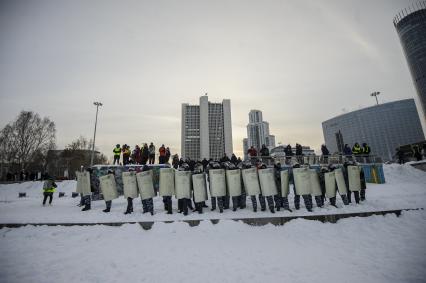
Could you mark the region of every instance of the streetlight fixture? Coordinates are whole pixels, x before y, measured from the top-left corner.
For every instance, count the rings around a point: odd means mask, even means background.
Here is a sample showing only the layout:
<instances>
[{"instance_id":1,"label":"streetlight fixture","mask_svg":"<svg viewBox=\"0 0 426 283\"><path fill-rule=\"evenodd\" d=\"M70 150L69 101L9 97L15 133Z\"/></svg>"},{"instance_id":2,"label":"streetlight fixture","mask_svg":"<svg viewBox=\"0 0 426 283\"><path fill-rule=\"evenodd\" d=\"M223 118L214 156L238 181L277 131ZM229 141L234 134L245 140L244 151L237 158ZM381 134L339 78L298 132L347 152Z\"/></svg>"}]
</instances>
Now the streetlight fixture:
<instances>
[{"instance_id":1,"label":"streetlight fixture","mask_svg":"<svg viewBox=\"0 0 426 283\"><path fill-rule=\"evenodd\" d=\"M378 101L377 95L378 95L381 93L377 91L374 92L370 94L370 96L374 96L376 100L377 106L379 104Z\"/></svg>"},{"instance_id":2,"label":"streetlight fixture","mask_svg":"<svg viewBox=\"0 0 426 283\"><path fill-rule=\"evenodd\" d=\"M94 159L95 141L96 136L97 122L98 112L98 108L103 105L101 102L96 102L92 103L96 106L96 116L95 121L94 136L92 146L92 150L90 166L91 166L92 168Z\"/></svg>"}]
</instances>

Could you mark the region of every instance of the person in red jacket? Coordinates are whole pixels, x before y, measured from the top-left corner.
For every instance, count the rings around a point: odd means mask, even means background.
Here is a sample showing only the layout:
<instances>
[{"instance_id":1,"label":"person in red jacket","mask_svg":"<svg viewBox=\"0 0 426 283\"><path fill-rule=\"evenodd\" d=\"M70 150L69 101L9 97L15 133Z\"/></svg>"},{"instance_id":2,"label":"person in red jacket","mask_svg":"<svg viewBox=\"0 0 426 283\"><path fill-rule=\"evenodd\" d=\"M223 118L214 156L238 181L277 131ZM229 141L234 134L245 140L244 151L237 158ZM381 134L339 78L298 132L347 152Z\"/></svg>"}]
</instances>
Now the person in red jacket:
<instances>
[{"instance_id":1,"label":"person in red jacket","mask_svg":"<svg viewBox=\"0 0 426 283\"><path fill-rule=\"evenodd\" d=\"M256 157L257 155L257 151L252 145L248 150L247 152L250 158L251 157Z\"/></svg>"},{"instance_id":2,"label":"person in red jacket","mask_svg":"<svg viewBox=\"0 0 426 283\"><path fill-rule=\"evenodd\" d=\"M166 155L166 149L163 143L162 145L159 149L159 164L163 164L165 163Z\"/></svg>"}]
</instances>

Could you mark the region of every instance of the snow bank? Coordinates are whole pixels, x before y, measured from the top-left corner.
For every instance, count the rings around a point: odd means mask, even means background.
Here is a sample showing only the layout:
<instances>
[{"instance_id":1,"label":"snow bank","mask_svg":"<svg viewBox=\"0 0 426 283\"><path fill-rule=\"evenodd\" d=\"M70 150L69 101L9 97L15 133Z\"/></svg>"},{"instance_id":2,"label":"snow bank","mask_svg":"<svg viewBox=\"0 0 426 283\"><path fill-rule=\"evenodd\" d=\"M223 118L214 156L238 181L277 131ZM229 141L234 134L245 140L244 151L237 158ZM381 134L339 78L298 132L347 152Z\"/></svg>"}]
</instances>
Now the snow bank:
<instances>
[{"instance_id":1,"label":"snow bank","mask_svg":"<svg viewBox=\"0 0 426 283\"><path fill-rule=\"evenodd\" d=\"M387 282L423 282L426 275L426 242L424 238L426 231L426 213L422 212L405 212L400 218L393 215L346 219L334 224L298 219L281 226L271 226L255 227L232 221L223 221L215 225L205 221L200 226L191 228L185 223L157 223L152 230L143 230L138 224L128 224L121 227L98 226L50 227L26 227L0 230L0 272L3 282L180 282Z\"/></svg>"}]
</instances>

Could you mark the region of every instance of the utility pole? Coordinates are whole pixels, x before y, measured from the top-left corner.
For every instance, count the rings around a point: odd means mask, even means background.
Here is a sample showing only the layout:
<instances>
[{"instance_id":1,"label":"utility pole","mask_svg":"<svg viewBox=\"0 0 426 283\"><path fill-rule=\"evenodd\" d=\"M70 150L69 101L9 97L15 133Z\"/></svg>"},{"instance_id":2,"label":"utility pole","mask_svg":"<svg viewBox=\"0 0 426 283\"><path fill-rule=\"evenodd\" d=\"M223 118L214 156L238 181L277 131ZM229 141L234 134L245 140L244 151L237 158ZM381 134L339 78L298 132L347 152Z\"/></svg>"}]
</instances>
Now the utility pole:
<instances>
[{"instance_id":1,"label":"utility pole","mask_svg":"<svg viewBox=\"0 0 426 283\"><path fill-rule=\"evenodd\" d=\"M377 96L381 93L376 91L372 93L371 92L370 96L374 96L376 100L376 103L378 106L379 102L378 104L378 100Z\"/></svg>"},{"instance_id":2,"label":"utility pole","mask_svg":"<svg viewBox=\"0 0 426 283\"><path fill-rule=\"evenodd\" d=\"M92 150L90 166L91 166L92 168L94 159L95 143L96 136L97 122L98 112L98 108L103 105L101 102L96 102L92 103L96 106L96 116L95 121L94 136L92 146Z\"/></svg>"}]
</instances>

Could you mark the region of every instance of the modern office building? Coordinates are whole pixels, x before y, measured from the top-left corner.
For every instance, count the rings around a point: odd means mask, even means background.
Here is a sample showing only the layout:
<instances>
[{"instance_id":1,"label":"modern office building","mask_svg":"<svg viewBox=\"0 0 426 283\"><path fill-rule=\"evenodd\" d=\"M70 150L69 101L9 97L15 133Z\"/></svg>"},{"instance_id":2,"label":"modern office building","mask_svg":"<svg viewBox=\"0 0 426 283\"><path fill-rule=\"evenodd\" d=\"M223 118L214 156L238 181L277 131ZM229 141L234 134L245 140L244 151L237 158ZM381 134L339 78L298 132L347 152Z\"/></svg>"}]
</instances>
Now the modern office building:
<instances>
[{"instance_id":1,"label":"modern office building","mask_svg":"<svg viewBox=\"0 0 426 283\"><path fill-rule=\"evenodd\" d=\"M184 159L189 158L196 160L207 159L212 158L216 160L226 155L231 156L233 152L232 137L231 110L230 99L225 99L220 103L212 103L208 101L208 95L200 96L200 105L190 105L186 103L182 104L181 144L181 155Z\"/></svg>"},{"instance_id":2,"label":"modern office building","mask_svg":"<svg viewBox=\"0 0 426 283\"><path fill-rule=\"evenodd\" d=\"M348 144L352 147L357 141L360 145L365 142L371 146L371 154L379 156L385 161L391 160L395 153L396 148L401 145L409 144L424 141L424 135L417 110L415 104L414 99L406 99L404 100L396 101L377 105L337 116L322 123L324 137L326 145L331 153L335 153L342 152L344 144Z\"/></svg>"},{"instance_id":3,"label":"modern office building","mask_svg":"<svg viewBox=\"0 0 426 283\"><path fill-rule=\"evenodd\" d=\"M244 138L243 141L243 156L245 161L248 157L248 148L249 150L248 143L248 138Z\"/></svg>"},{"instance_id":4,"label":"modern office building","mask_svg":"<svg viewBox=\"0 0 426 283\"><path fill-rule=\"evenodd\" d=\"M426 124L426 1L418 2L398 13L393 22L399 36L411 74L418 96L420 104L419 109L424 113L421 113L421 120L422 118L425 126Z\"/></svg>"},{"instance_id":5,"label":"modern office building","mask_svg":"<svg viewBox=\"0 0 426 283\"><path fill-rule=\"evenodd\" d=\"M269 149L275 148L275 136L270 134L269 129L269 123L263 120L263 116L261 110L251 110L249 113L249 123L247 126L247 149L252 146L259 151L264 143ZM244 147L244 139L243 141L243 149ZM245 157L247 153L245 149Z\"/></svg>"}]
</instances>

